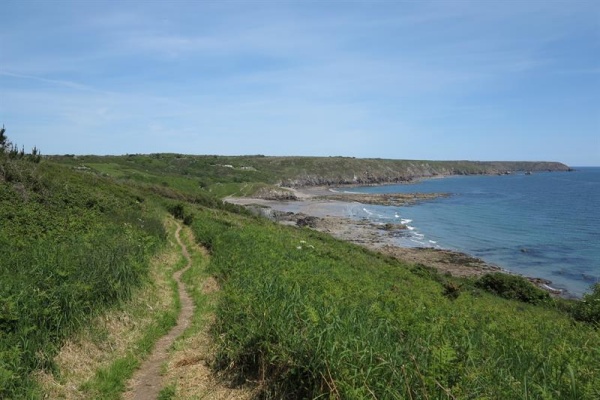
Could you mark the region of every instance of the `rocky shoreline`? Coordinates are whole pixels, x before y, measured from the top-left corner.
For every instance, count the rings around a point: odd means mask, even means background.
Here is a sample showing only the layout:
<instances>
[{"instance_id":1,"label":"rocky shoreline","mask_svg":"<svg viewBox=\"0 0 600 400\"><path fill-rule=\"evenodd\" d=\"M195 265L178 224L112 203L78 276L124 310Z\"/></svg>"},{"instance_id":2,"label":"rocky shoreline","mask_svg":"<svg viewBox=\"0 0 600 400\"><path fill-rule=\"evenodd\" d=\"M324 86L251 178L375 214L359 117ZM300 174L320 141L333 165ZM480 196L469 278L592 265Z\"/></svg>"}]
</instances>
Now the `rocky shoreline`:
<instances>
[{"instance_id":1,"label":"rocky shoreline","mask_svg":"<svg viewBox=\"0 0 600 400\"><path fill-rule=\"evenodd\" d=\"M309 228L330 234L336 238L360 245L393 257L411 264L420 264L435 268L441 273L447 273L457 277L476 277L493 272L510 272L464 253L448 250L429 247L399 247L394 240L407 234L406 227L401 224L378 224L366 219L353 219L344 216L344 209L350 204L355 203L385 205L411 205L418 202L427 201L449 195L444 193L426 194L421 193L385 195L347 193L332 191L325 187L299 189L283 189L282 196L266 196L258 198L243 198L229 197L224 201L245 206L255 213L282 224ZM568 297L568 293L551 287L552 282L541 278L525 277L532 283L554 295Z\"/></svg>"},{"instance_id":2,"label":"rocky shoreline","mask_svg":"<svg viewBox=\"0 0 600 400\"><path fill-rule=\"evenodd\" d=\"M399 194L370 194L348 193L335 193L335 192L326 196L317 196L316 200L329 200L345 202L356 202L364 204L390 206L409 206L424 201L432 200L437 198L451 196L447 193L421 193Z\"/></svg>"}]
</instances>

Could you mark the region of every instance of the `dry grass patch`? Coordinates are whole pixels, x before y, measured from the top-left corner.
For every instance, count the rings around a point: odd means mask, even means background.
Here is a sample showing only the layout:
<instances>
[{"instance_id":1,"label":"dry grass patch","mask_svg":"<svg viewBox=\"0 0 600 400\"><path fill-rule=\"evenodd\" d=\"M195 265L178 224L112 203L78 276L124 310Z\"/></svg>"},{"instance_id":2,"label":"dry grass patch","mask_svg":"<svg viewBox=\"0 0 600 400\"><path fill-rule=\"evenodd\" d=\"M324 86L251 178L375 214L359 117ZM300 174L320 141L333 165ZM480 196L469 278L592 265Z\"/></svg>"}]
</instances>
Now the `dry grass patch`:
<instances>
[{"instance_id":1,"label":"dry grass patch","mask_svg":"<svg viewBox=\"0 0 600 400\"><path fill-rule=\"evenodd\" d=\"M174 351L166 367L165 380L168 384L175 387L175 399L213 399L217 400L226 399L252 399L255 393L250 387L229 387L228 383L216 376L209 366L214 357L214 352L209 333L210 326L214 321L214 313L204 314L204 322L199 331L177 343ZM212 284L207 286L213 288Z\"/></svg>"},{"instance_id":2,"label":"dry grass patch","mask_svg":"<svg viewBox=\"0 0 600 400\"><path fill-rule=\"evenodd\" d=\"M153 258L150 265L149 282L141 288L133 295L131 300L123 304L117 309L109 311L95 318L89 327L83 329L74 337L66 342L54 360L57 367L57 373L40 372L36 375L46 398L77 399L90 398L90 394L82 389L83 384L93 378L97 370L107 367L115 360L126 355L141 337L154 320L154 316L175 307L171 285L169 278L181 259L181 254L178 245L170 240L164 250ZM173 221L167 219L166 228L172 234L175 226Z\"/></svg>"},{"instance_id":3,"label":"dry grass patch","mask_svg":"<svg viewBox=\"0 0 600 400\"><path fill-rule=\"evenodd\" d=\"M208 251L196 243L189 227L184 227L181 233L192 258L193 265L186 280L186 285L195 302L196 308L194 318L189 329L174 345L173 351L165 368L164 381L173 391L173 399L211 399L221 400L228 399L237 400L250 399L255 396L256 391L249 387L237 387L233 388L225 381L216 376L209 366L214 357L214 353L209 330L215 319L214 311L219 289L218 283L214 277L208 275L205 270L209 260Z\"/></svg>"}]
</instances>

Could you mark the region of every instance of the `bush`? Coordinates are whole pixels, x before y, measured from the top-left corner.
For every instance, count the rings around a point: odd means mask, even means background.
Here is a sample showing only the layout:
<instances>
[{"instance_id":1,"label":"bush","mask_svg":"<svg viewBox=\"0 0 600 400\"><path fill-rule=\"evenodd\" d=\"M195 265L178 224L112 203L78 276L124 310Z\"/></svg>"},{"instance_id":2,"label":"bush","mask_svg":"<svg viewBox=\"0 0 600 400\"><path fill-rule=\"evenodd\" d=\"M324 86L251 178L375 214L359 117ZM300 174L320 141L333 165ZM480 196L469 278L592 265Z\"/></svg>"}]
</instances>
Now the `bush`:
<instances>
[{"instance_id":1,"label":"bush","mask_svg":"<svg viewBox=\"0 0 600 400\"><path fill-rule=\"evenodd\" d=\"M414 264L410 269L412 273L420 277L435 281L439 283L444 283L444 279L442 276L435 268L421 264Z\"/></svg>"},{"instance_id":2,"label":"bush","mask_svg":"<svg viewBox=\"0 0 600 400\"><path fill-rule=\"evenodd\" d=\"M177 219L183 219L185 214L184 206L182 203L179 203L168 206L168 211Z\"/></svg>"},{"instance_id":3,"label":"bush","mask_svg":"<svg viewBox=\"0 0 600 400\"><path fill-rule=\"evenodd\" d=\"M584 295L583 299L574 306L573 311L573 316L576 320L593 323L600 324L600 283L596 283L592 288L592 293Z\"/></svg>"},{"instance_id":4,"label":"bush","mask_svg":"<svg viewBox=\"0 0 600 400\"><path fill-rule=\"evenodd\" d=\"M461 285L455 282L451 281L448 281L443 284L443 295L448 298L452 300L454 300L458 298L461 292Z\"/></svg>"},{"instance_id":5,"label":"bush","mask_svg":"<svg viewBox=\"0 0 600 400\"><path fill-rule=\"evenodd\" d=\"M191 212L188 212L185 206L181 202L176 204L172 204L167 206L168 211L177 219L182 220L183 223L188 226L191 226L194 216Z\"/></svg>"},{"instance_id":6,"label":"bush","mask_svg":"<svg viewBox=\"0 0 600 400\"><path fill-rule=\"evenodd\" d=\"M549 294L541 289L538 288L524 278L519 276L497 272L495 273L487 274L482 277L476 282L476 286L506 299L511 299L533 304L539 304L550 300Z\"/></svg>"}]
</instances>

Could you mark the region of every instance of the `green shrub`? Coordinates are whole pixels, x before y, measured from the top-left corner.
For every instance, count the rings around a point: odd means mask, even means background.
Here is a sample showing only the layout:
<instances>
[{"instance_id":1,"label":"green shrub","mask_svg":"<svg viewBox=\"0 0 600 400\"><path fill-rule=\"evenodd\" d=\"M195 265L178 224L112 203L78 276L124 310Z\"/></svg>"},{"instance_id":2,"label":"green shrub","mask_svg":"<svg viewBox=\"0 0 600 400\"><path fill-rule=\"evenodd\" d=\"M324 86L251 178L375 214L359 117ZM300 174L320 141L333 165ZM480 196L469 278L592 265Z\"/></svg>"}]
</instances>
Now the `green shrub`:
<instances>
[{"instance_id":1,"label":"green shrub","mask_svg":"<svg viewBox=\"0 0 600 400\"><path fill-rule=\"evenodd\" d=\"M461 292L461 285L456 282L452 281L448 281L443 284L443 295L448 298L452 300L454 300L458 298Z\"/></svg>"},{"instance_id":2,"label":"green shrub","mask_svg":"<svg viewBox=\"0 0 600 400\"><path fill-rule=\"evenodd\" d=\"M424 278L436 281L442 283L444 282L444 278L442 276L435 268L421 264L415 264L410 267L411 272L416 275Z\"/></svg>"},{"instance_id":3,"label":"green shrub","mask_svg":"<svg viewBox=\"0 0 600 400\"><path fill-rule=\"evenodd\" d=\"M504 298L516 300L528 303L537 304L549 301L551 296L545 291L537 287L524 278L519 276L497 272L484 275L475 283L476 286Z\"/></svg>"},{"instance_id":4,"label":"green shrub","mask_svg":"<svg viewBox=\"0 0 600 400\"><path fill-rule=\"evenodd\" d=\"M176 218L182 220L184 219L185 213L184 205L181 203L177 203L169 206L168 207L168 211Z\"/></svg>"},{"instance_id":5,"label":"green shrub","mask_svg":"<svg viewBox=\"0 0 600 400\"><path fill-rule=\"evenodd\" d=\"M194 217L193 212L189 211L187 206L182 203L176 203L174 204L168 204L167 209L174 217L182 221L186 225L190 227L193 221Z\"/></svg>"},{"instance_id":6,"label":"green shrub","mask_svg":"<svg viewBox=\"0 0 600 400\"><path fill-rule=\"evenodd\" d=\"M574 318L578 320L598 324L600 324L600 283L596 283L592 288L592 292L584 295L581 301L576 303L572 310Z\"/></svg>"}]
</instances>

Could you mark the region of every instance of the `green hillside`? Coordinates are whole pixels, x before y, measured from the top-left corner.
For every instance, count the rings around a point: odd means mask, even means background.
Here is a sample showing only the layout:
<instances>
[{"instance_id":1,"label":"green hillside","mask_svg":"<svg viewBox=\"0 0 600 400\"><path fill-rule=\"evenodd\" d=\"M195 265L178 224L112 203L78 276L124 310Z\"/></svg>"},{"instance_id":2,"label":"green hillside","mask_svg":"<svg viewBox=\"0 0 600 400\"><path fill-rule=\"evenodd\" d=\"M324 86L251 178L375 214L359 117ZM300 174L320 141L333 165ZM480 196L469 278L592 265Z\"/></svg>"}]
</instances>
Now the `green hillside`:
<instances>
[{"instance_id":1,"label":"green hillside","mask_svg":"<svg viewBox=\"0 0 600 400\"><path fill-rule=\"evenodd\" d=\"M568 171L569 167L563 164L554 162L483 162L461 161L426 161L404 160L362 159L343 157L276 157L254 156L199 156L172 154L154 154L150 155L106 156L53 156L53 160L80 170L93 171L125 181L146 185L161 185L165 187L173 187L187 192L198 193L199 189L220 196L231 194L249 195L259 187L257 183L288 186L302 186L383 183L409 181L416 178L451 175L484 174L499 174L520 171Z\"/></svg>"},{"instance_id":2,"label":"green hillside","mask_svg":"<svg viewBox=\"0 0 600 400\"><path fill-rule=\"evenodd\" d=\"M592 399L600 397L600 336L597 327L576 322L566 313L557 309L563 305L538 292L524 278L512 283L514 289L522 286L525 302L502 299L488 293L476 282L441 276L425 266L409 265L307 229L293 229L228 213L216 215L209 210L195 211L192 227L197 237L212 253L212 270L225 285L214 330L219 352L215 366L228 372L237 380L264 381L266 398L415 399Z\"/></svg>"},{"instance_id":3,"label":"green hillside","mask_svg":"<svg viewBox=\"0 0 600 400\"><path fill-rule=\"evenodd\" d=\"M502 399L589 399L600 398L600 333L597 327L600 313L600 288L581 302L553 299L522 280L508 282L496 276L480 282L439 275L426 266L406 264L305 228L285 227L250 215L242 209L224 204L217 197L233 193L243 194L272 183L313 184L307 175L342 180L362 169L378 175L414 177L426 173L499 173L507 170L566 169L558 164L445 163L327 158L232 157L163 155L109 157L89 156L60 156L37 159L0 152L0 398L43 398L34 373L43 370L58 374L53 361L62 344L96 316L124 302L139 288L153 284L148 272L148 259L166 244L163 222L168 210L191 227L197 240L211 253L209 268L222 286L211 333L216 354L210 365L234 384L257 382L259 398Z\"/></svg>"},{"instance_id":4,"label":"green hillside","mask_svg":"<svg viewBox=\"0 0 600 400\"><path fill-rule=\"evenodd\" d=\"M36 389L28 376L35 370L53 368L52 358L63 340L104 309L128 298L134 288L147 283L146 274L148 258L162 245L165 237L160 210L145 194L98 175L79 172L45 161L38 164L25 159L11 159L5 153L0 156L0 398L20 397Z\"/></svg>"}]
</instances>

